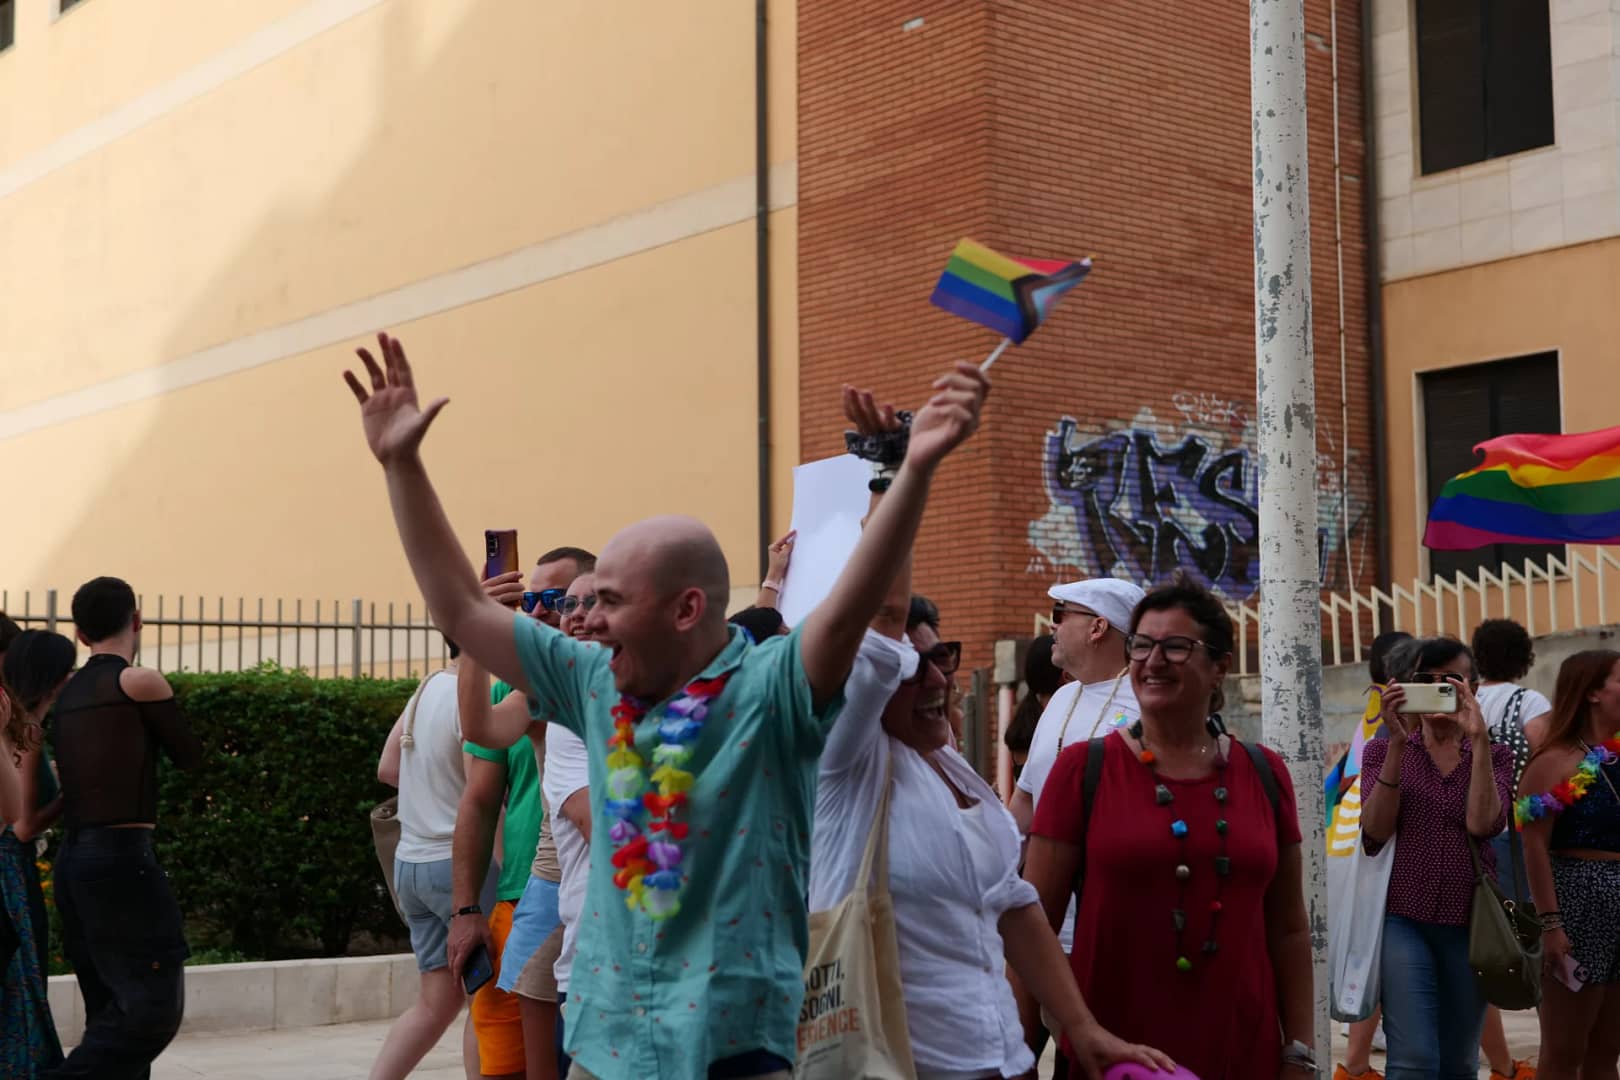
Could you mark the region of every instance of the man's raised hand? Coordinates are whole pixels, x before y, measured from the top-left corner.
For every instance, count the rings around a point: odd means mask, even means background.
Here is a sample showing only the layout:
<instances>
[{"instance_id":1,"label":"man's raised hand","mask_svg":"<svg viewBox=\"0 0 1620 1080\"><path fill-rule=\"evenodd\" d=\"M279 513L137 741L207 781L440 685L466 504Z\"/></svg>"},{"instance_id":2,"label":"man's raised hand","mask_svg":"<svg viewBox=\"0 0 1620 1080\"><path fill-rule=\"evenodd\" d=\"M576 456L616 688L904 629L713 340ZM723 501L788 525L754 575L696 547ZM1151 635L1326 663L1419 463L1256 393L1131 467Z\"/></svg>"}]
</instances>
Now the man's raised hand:
<instances>
[{"instance_id":1,"label":"man's raised hand","mask_svg":"<svg viewBox=\"0 0 1620 1080\"><path fill-rule=\"evenodd\" d=\"M952 372L937 379L933 385L935 393L913 419L906 460L908 464L930 470L977 430L983 405L990 388L989 379L975 365L958 362Z\"/></svg>"},{"instance_id":2,"label":"man's raised hand","mask_svg":"<svg viewBox=\"0 0 1620 1080\"><path fill-rule=\"evenodd\" d=\"M383 358L381 367L366 348L356 349L370 379L370 392L352 371L345 370L344 379L360 404L365 436L371 452L385 467L394 462L414 457L430 424L448 402L448 398L437 398L424 409L420 408L411 369L399 340L384 333L378 333L378 342Z\"/></svg>"},{"instance_id":3,"label":"man's raised hand","mask_svg":"<svg viewBox=\"0 0 1620 1080\"><path fill-rule=\"evenodd\" d=\"M890 404L879 405L871 392L845 384L842 389L842 400L845 417L860 435L878 435L898 431L902 425L896 409Z\"/></svg>"}]
</instances>

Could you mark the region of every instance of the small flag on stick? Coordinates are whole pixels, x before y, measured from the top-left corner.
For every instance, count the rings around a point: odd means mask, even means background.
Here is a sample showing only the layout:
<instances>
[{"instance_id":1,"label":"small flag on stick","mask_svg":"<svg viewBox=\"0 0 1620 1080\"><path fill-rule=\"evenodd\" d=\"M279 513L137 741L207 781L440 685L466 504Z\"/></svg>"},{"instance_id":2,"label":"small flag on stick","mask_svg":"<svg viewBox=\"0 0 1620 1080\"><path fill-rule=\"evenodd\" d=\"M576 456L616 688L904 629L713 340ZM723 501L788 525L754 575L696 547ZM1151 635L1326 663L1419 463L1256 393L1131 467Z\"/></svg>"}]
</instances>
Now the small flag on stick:
<instances>
[{"instance_id":1,"label":"small flag on stick","mask_svg":"<svg viewBox=\"0 0 1620 1080\"><path fill-rule=\"evenodd\" d=\"M982 324L1004 335L1002 341L981 367L987 369L1009 344L1022 344L1046 318L1058 299L1085 278L1093 266L1090 258L1074 261L1005 257L971 240L964 239L956 246L932 296L931 303L951 313Z\"/></svg>"},{"instance_id":2,"label":"small flag on stick","mask_svg":"<svg viewBox=\"0 0 1620 1080\"><path fill-rule=\"evenodd\" d=\"M1447 481L1430 511L1423 544L1432 550L1464 550L1494 544L1582 543L1604 545L1620 544L1620 430L1620 426L1579 434L1519 434L1496 437L1474 447L1485 458L1479 466Z\"/></svg>"}]
</instances>

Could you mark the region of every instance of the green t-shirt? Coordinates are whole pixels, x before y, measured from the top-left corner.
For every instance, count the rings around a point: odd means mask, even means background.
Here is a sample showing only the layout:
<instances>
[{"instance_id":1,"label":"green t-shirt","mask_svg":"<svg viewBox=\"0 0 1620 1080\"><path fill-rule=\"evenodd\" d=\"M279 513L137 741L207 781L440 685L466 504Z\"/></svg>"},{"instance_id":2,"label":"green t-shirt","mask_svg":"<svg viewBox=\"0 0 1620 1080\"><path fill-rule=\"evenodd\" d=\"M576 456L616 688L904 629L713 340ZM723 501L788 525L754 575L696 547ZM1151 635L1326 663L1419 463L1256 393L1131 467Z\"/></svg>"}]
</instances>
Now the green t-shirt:
<instances>
[{"instance_id":1,"label":"green t-shirt","mask_svg":"<svg viewBox=\"0 0 1620 1080\"><path fill-rule=\"evenodd\" d=\"M504 861L498 885L497 900L519 900L527 884L539 838L543 814L538 771L532 742L525 737L506 750L492 750L469 741L464 743L465 752L490 761L504 761L507 768L508 793L503 837ZM498 704L513 691L505 681L497 681L492 688L492 704Z\"/></svg>"}]
</instances>

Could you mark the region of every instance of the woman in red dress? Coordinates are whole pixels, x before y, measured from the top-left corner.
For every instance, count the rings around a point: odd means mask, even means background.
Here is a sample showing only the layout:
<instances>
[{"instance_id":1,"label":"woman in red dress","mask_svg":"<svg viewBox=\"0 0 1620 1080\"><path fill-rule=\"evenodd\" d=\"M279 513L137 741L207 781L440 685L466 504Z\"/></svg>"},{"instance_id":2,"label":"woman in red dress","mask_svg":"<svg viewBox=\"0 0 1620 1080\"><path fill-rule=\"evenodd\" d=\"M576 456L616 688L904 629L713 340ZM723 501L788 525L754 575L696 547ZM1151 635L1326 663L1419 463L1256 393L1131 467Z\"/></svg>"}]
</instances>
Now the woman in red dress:
<instances>
[{"instance_id":1,"label":"woman in red dress","mask_svg":"<svg viewBox=\"0 0 1620 1080\"><path fill-rule=\"evenodd\" d=\"M1072 965L1083 994L1102 1026L1127 1040L1157 1046L1204 1080L1292 1080L1314 1075L1311 952L1302 883L1300 836L1291 779L1277 754L1232 740L1219 725L1220 684L1230 665L1234 629L1220 602L1203 587L1182 582L1150 592L1135 610L1129 641L1130 672L1142 720L1063 751L1051 774L1032 828L1026 871L1055 927L1063 917L1072 891L1080 898ZM1103 755L1089 800L1085 793L1088 763L1094 750Z\"/></svg>"}]
</instances>

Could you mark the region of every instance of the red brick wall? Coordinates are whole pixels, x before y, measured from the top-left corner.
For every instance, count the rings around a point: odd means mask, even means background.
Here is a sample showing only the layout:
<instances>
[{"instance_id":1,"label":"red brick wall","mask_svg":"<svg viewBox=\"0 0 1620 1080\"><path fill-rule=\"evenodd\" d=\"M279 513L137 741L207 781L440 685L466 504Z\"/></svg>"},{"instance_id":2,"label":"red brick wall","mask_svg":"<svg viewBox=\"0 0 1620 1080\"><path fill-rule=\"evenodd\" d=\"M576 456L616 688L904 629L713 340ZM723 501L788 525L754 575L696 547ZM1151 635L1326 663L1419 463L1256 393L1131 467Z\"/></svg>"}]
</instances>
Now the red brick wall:
<instances>
[{"instance_id":1,"label":"red brick wall","mask_svg":"<svg viewBox=\"0 0 1620 1080\"><path fill-rule=\"evenodd\" d=\"M996 639L1027 636L1051 582L1097 573L1104 548L1087 545L1072 509L1057 514L1043 474L1046 439L1064 415L1076 420L1073 442L1085 443L1126 427L1151 409L1157 450L1168 453L1195 436L1186 461L1152 460L1151 509L1138 496L1140 449L1132 437L1097 460L1124 461L1127 490L1112 503L1116 517L1146 529L1182 522L1202 544L1202 525L1242 519L1229 503L1208 496L1256 460L1227 458L1227 471L1209 468L1224 451L1257 448L1243 421L1254 416L1251 177L1247 9L1230 5L1179 5L1171 18L1119 1L1059 5L1031 0L822 0L799 5L799 264L803 460L841 450L838 386L848 380L912 404L951 359L980 359L995 343L995 334L930 307L927 297L955 241L969 235L1010 255L1096 256L1096 270L1034 338L999 361L984 430L940 475L918 550L916 587L940 603L946 636L965 641L965 665L986 666ZM1361 133L1359 4L1348 0L1338 10L1345 292L1353 487L1359 498L1357 583L1373 580ZM1327 0L1307 3L1314 314L1321 452L1336 466L1342 459L1332 148L1332 97ZM1131 555L1116 524L1112 547L1131 576L1150 581L1169 565L1195 562L1184 549L1162 543L1159 561ZM1231 596L1249 591L1229 563L1209 576ZM1344 583L1343 557L1335 557L1331 583Z\"/></svg>"}]
</instances>

